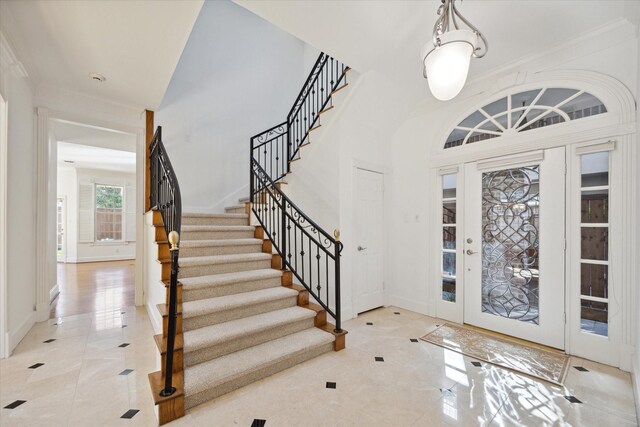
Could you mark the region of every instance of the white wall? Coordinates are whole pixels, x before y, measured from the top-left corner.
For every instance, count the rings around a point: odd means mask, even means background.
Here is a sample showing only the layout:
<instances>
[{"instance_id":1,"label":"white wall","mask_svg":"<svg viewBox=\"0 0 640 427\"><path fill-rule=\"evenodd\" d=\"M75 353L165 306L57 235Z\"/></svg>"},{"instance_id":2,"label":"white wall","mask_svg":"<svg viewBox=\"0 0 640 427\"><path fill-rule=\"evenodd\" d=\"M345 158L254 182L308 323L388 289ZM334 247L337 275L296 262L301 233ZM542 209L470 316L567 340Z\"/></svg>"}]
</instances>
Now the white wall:
<instances>
[{"instance_id":1,"label":"white wall","mask_svg":"<svg viewBox=\"0 0 640 427\"><path fill-rule=\"evenodd\" d=\"M635 353L633 356L633 365L632 370L634 386L636 407L636 412L637 420L640 420L640 312L640 291L636 291L637 300L636 305L637 309L635 313L636 338L635 341ZM636 84L636 103L640 94L640 8L640 4L636 4L635 14L637 19L636 36L637 51ZM640 109L636 108L636 116L637 130L636 143L640 142ZM640 227L636 227L636 242L640 242ZM640 188L640 171L636 171L636 177L638 188ZM640 263L636 263L636 277L640 277ZM640 198L638 198L635 211L640 213ZM640 165L640 158L635 164Z\"/></svg>"},{"instance_id":2,"label":"white wall","mask_svg":"<svg viewBox=\"0 0 640 427\"><path fill-rule=\"evenodd\" d=\"M226 205L236 204L239 197L248 196L248 176L249 138L254 135L284 121L313 62L310 58L318 55L301 41L235 4L224 1L204 4L160 107L155 114L156 125L163 125L163 138L179 180L185 211L222 211Z\"/></svg>"},{"instance_id":3,"label":"white wall","mask_svg":"<svg viewBox=\"0 0 640 427\"><path fill-rule=\"evenodd\" d=\"M78 183L93 183L125 187L129 186L135 188L136 180L135 174L122 173L110 171L75 168L58 168L58 174L57 191L58 197L67 196L67 262L75 263L131 259L135 259L136 249L136 241L117 243L94 243L78 242ZM123 224L123 234L126 229L126 224Z\"/></svg>"},{"instance_id":4,"label":"white wall","mask_svg":"<svg viewBox=\"0 0 640 427\"><path fill-rule=\"evenodd\" d=\"M6 50L9 45L4 43L4 35L0 55L3 60L0 79L0 91L8 106L7 199L7 235L1 237L10 243L7 255L7 327L9 352L13 350L35 322L36 278L33 262L36 250L35 223L36 219L35 198L36 193L35 144L34 128L35 124L34 105L34 95L30 80L16 72L17 62L7 64L5 60L9 55Z\"/></svg>"},{"instance_id":5,"label":"white wall","mask_svg":"<svg viewBox=\"0 0 640 427\"><path fill-rule=\"evenodd\" d=\"M355 165L385 172L385 188L392 175L390 144L394 131L410 107L414 95L405 96L397 86L384 75L374 70L362 75L350 70L347 76L349 87L336 94L334 101L335 108L321 117L322 128L311 133L311 144L301 149L301 160L292 163L292 174L286 177L288 184L285 191L294 202L319 225L331 234L336 227L341 231L341 241L345 244L341 259L342 315L345 320L357 314L352 311L352 298L354 279L354 263L356 243L353 193ZM385 191L385 212L389 209L388 195ZM385 261L385 285L387 282L387 269Z\"/></svg>"}]
</instances>

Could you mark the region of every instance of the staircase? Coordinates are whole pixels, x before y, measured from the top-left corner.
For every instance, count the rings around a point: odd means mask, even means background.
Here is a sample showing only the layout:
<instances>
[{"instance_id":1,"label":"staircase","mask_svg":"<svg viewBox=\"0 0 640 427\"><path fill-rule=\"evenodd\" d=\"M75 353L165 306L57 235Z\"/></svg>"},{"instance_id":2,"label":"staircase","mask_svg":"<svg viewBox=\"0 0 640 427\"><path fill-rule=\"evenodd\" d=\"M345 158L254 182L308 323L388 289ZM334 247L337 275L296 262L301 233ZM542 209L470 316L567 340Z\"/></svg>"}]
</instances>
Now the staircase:
<instances>
[{"instance_id":1,"label":"staircase","mask_svg":"<svg viewBox=\"0 0 640 427\"><path fill-rule=\"evenodd\" d=\"M163 333L154 337L161 356L161 370L148 375L161 425L183 416L186 410L251 383L332 350L344 349L346 332L340 328L340 253L342 246L337 236L331 236L298 209L283 192L283 178L290 170L289 164L300 156L299 147L309 143L308 135L319 123L320 113L333 108L331 94L346 86L346 66L321 53L289 116L286 124L276 138L260 139L274 129L251 139L250 197L239 200L237 205L227 207L224 214L182 213L177 182L162 143L160 129L153 154L162 158L151 161L153 221L158 249L158 261L162 266L162 283L167 289L167 303L157 305L163 319ZM262 166L277 164L268 174ZM326 84L320 92L318 82L326 78ZM328 317L332 317L335 324L328 323Z\"/></svg>"}]
</instances>

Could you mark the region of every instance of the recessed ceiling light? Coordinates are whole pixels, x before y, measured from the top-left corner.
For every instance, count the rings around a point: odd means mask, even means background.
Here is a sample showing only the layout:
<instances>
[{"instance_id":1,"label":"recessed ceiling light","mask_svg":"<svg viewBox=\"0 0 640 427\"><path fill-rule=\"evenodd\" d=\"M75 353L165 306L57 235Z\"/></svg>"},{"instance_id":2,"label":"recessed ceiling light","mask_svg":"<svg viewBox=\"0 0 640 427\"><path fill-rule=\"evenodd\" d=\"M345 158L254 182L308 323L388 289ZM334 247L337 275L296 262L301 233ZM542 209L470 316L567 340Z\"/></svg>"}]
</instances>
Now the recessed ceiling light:
<instances>
[{"instance_id":1,"label":"recessed ceiling light","mask_svg":"<svg viewBox=\"0 0 640 427\"><path fill-rule=\"evenodd\" d=\"M103 75L96 73L92 73L94 72L88 74L91 80L99 82L105 82L106 80L106 79Z\"/></svg>"}]
</instances>

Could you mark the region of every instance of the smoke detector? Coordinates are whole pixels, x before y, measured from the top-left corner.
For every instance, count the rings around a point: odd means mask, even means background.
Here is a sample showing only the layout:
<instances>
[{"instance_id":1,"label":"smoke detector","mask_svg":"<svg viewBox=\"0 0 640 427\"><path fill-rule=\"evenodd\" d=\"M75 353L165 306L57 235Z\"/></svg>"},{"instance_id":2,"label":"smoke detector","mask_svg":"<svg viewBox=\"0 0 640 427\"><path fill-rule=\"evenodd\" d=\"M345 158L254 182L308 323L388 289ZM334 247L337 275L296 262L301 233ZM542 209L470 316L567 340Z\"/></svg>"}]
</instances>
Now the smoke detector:
<instances>
[{"instance_id":1,"label":"smoke detector","mask_svg":"<svg viewBox=\"0 0 640 427\"><path fill-rule=\"evenodd\" d=\"M64 162L69 164L73 164L76 162L74 161L68 160L64 160Z\"/></svg>"},{"instance_id":2,"label":"smoke detector","mask_svg":"<svg viewBox=\"0 0 640 427\"><path fill-rule=\"evenodd\" d=\"M105 82L106 80L106 78L102 75L97 73L91 72L93 73L89 73L89 78L94 81L99 82Z\"/></svg>"}]
</instances>

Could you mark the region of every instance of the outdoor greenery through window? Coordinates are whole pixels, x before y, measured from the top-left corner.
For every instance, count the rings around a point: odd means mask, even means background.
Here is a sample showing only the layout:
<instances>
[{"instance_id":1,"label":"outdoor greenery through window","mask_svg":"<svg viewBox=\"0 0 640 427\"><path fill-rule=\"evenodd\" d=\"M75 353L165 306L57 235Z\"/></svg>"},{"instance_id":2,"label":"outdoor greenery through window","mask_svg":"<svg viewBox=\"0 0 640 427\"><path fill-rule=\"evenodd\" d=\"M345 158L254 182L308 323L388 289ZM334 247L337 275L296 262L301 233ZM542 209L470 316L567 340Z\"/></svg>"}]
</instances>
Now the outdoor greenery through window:
<instances>
[{"instance_id":1,"label":"outdoor greenery through window","mask_svg":"<svg viewBox=\"0 0 640 427\"><path fill-rule=\"evenodd\" d=\"M123 187L103 185L96 185L96 204L95 219L96 241L100 242L111 241L121 241L123 237Z\"/></svg>"}]
</instances>

